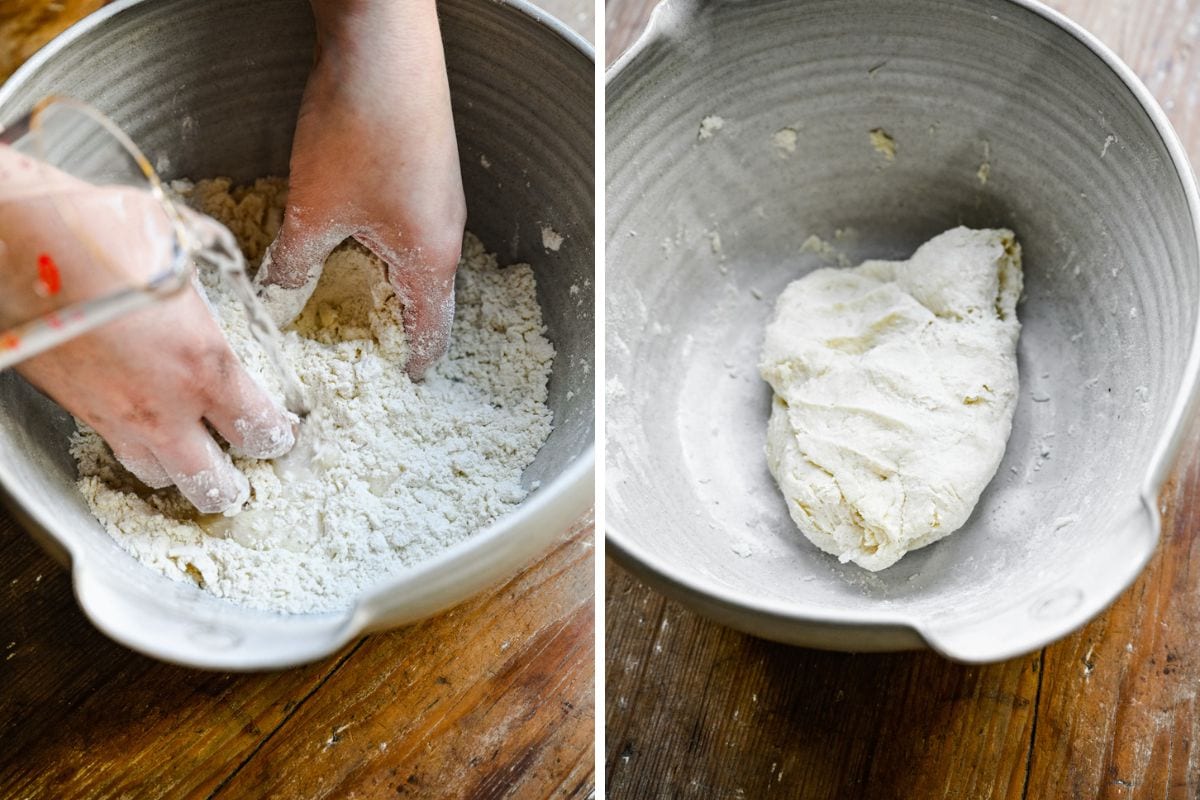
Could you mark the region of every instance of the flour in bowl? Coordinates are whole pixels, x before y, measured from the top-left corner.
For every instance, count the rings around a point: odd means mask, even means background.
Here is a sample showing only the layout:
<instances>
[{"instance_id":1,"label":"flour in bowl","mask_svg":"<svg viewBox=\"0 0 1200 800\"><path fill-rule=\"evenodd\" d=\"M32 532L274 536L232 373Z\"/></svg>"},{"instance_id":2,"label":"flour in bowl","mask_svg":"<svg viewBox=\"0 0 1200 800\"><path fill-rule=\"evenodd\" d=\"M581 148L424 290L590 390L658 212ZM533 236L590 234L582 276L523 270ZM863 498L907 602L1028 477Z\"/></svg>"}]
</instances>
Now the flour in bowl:
<instances>
[{"instance_id":1,"label":"flour in bowl","mask_svg":"<svg viewBox=\"0 0 1200 800\"><path fill-rule=\"evenodd\" d=\"M175 580L191 580L217 596L262 609L298 613L341 610L379 582L433 556L514 509L527 494L519 479L550 433L552 414L545 402L554 349L546 339L532 269L525 264L501 268L476 238L468 233L456 284L456 310L450 350L421 383L411 382L403 368L407 353L399 303L387 283L382 263L358 244L345 243L329 257L318 287L297 322L285 331L285 350L316 403L292 453L273 462L234 458L252 486L250 500L236 516L202 516L174 489L151 491L125 471L99 436L81 424L71 446L80 470L79 489L114 541L145 565ZM176 187L192 204L230 226L254 267L279 228L286 197L286 183L268 179L237 189L221 179ZM200 278L220 323L251 374L280 399L276 375L250 333L240 305L212 273Z\"/></svg>"}]
</instances>

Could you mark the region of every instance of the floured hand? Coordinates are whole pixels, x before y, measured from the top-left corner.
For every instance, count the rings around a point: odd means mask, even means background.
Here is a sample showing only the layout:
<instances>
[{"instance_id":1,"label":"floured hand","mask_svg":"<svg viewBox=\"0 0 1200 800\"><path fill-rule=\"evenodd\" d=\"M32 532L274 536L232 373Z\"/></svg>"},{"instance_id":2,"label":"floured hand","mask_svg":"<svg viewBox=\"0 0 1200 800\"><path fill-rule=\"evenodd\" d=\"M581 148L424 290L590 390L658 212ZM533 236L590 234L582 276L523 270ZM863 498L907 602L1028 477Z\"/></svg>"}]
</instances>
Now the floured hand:
<instances>
[{"instance_id":1,"label":"floured hand","mask_svg":"<svg viewBox=\"0 0 1200 800\"><path fill-rule=\"evenodd\" d=\"M292 150L289 202L283 225L255 280L276 321L285 325L297 316L314 289L326 258L341 241L353 236L388 264L388 278L404 306L405 331L412 351L406 369L416 379L447 349L454 305L454 277L461 251L465 208L444 60L434 0L349 0L313 0L319 35L317 61L306 87Z\"/></svg>"},{"instance_id":2,"label":"floured hand","mask_svg":"<svg viewBox=\"0 0 1200 800\"><path fill-rule=\"evenodd\" d=\"M244 371L202 298L191 285L165 301L105 325L22 363L18 368L24 377L101 435L124 466L151 489L174 485L203 513L216 513L239 509L249 495L248 483L210 434L209 424L241 454L268 459L284 454L295 441L289 417ZM43 190L0 204L0 285L25 286L42 253L54 253L56 290L54 298L23 297L20 310L8 292L0 322L8 325L67 303L93 297L120 284L139 282L163 270L161 238L170 234L147 221L165 218L150 194L129 189L96 188L43 167ZM57 209L54 193L69 193L76 227L67 227ZM109 263L110 273L97 263L97 246L105 253L121 253L121 261ZM1 159L16 159L10 150Z\"/></svg>"}]
</instances>

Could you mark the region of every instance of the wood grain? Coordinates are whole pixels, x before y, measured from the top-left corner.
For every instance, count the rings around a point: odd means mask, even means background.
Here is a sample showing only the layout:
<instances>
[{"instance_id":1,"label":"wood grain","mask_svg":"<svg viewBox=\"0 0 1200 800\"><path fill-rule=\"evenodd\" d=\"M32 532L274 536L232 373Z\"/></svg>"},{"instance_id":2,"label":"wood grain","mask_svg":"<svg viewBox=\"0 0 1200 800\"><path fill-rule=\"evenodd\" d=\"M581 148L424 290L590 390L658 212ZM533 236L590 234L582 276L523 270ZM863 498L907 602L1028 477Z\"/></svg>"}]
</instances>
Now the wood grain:
<instances>
[{"instance_id":1,"label":"wood grain","mask_svg":"<svg viewBox=\"0 0 1200 800\"><path fill-rule=\"evenodd\" d=\"M606 775L610 798L961 798L970 800L1044 798L1195 798L1200 795L1200 582L1200 448L1191 441L1161 498L1165 511L1163 541L1146 571L1109 611L1078 633L1033 655L988 667L963 667L928 653L861 655L825 653L763 642L711 624L645 588L612 562L607 566ZM1194 162L1200 160L1200 1L1058 0L1049 4L1075 19L1116 50L1142 77L1170 115ZM648 13L649 0L612 0L607 4L609 60L635 38Z\"/></svg>"},{"instance_id":2,"label":"wood grain","mask_svg":"<svg viewBox=\"0 0 1200 800\"><path fill-rule=\"evenodd\" d=\"M4 0L0 5L0 81L4 80L38 49L56 35L85 16L106 4L107 0Z\"/></svg>"},{"instance_id":3,"label":"wood grain","mask_svg":"<svg viewBox=\"0 0 1200 800\"><path fill-rule=\"evenodd\" d=\"M607 781L609 798L688 797L722 798L957 797L1022 797L1038 685L1039 659L1034 657L982 668L953 665L930 653L877 656L830 653L790 647L748 637L707 622L639 586L629 574L610 563L607 606Z\"/></svg>"},{"instance_id":4,"label":"wood grain","mask_svg":"<svg viewBox=\"0 0 1200 800\"><path fill-rule=\"evenodd\" d=\"M509 581L436 618L414 626L361 639L324 662L284 672L241 675L202 672L166 665L130 652L96 632L75 606L67 573L43 554L6 514L0 514L0 585L8 596L0 622L0 796L7 798L126 797L149 798L206 797L588 797L593 785L593 531L589 520L578 526L540 562Z\"/></svg>"},{"instance_id":5,"label":"wood grain","mask_svg":"<svg viewBox=\"0 0 1200 800\"><path fill-rule=\"evenodd\" d=\"M223 787L228 797L265 796L350 797L357 791L374 797L388 790L403 795L494 798L509 796L514 786L527 782L520 793L529 796L587 796L593 771L592 726L594 644L592 550L588 540L575 538L552 553L536 570L505 586L489 598L477 600L406 633L416 634L400 656L388 636L370 638L354 653L354 672L334 672L316 696Z\"/></svg>"}]
</instances>

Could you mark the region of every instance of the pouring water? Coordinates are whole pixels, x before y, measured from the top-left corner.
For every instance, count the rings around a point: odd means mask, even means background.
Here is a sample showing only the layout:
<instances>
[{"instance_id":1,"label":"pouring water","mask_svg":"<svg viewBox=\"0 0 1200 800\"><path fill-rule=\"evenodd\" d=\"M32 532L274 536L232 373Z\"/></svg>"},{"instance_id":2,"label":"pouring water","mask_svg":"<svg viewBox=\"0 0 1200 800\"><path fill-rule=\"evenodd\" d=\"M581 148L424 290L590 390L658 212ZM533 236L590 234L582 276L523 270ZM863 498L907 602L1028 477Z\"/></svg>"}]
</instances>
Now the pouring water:
<instances>
[{"instance_id":1,"label":"pouring water","mask_svg":"<svg viewBox=\"0 0 1200 800\"><path fill-rule=\"evenodd\" d=\"M245 267L245 260L231 233L222 225L197 213L185 213L185 223L189 232L198 239L199 247L195 255L198 260L215 268L243 306L251 333L262 348L280 380L287 410L304 420L312 410L311 401L295 370L283 352L281 333L256 293Z\"/></svg>"}]
</instances>

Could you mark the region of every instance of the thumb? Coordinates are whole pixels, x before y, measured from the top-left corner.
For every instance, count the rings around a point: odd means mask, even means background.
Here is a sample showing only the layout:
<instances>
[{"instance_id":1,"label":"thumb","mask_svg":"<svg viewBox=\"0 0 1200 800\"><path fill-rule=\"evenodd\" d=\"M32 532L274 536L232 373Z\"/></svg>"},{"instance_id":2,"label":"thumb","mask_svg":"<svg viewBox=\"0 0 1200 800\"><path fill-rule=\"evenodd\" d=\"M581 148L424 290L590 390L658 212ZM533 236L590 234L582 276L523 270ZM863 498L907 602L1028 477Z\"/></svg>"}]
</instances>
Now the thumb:
<instances>
[{"instance_id":1,"label":"thumb","mask_svg":"<svg viewBox=\"0 0 1200 800\"><path fill-rule=\"evenodd\" d=\"M336 246L347 237L347 233L332 225L312 225L304 219L305 215L294 207L289 206L279 233L267 250L254 280L258 294L275 322L282 327L292 322L301 312L314 290L321 275L325 260Z\"/></svg>"}]
</instances>

